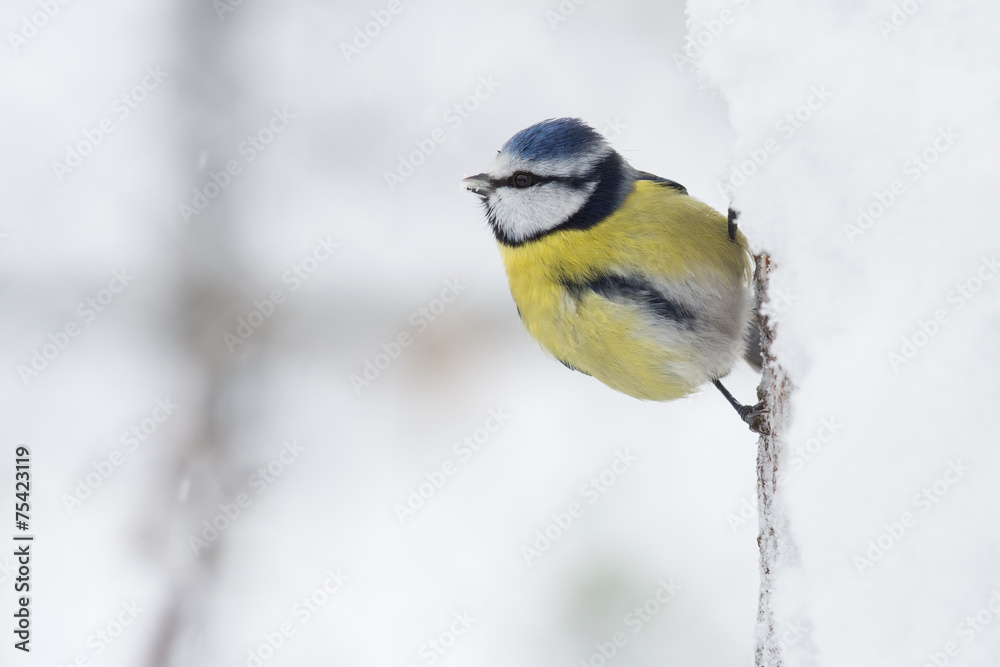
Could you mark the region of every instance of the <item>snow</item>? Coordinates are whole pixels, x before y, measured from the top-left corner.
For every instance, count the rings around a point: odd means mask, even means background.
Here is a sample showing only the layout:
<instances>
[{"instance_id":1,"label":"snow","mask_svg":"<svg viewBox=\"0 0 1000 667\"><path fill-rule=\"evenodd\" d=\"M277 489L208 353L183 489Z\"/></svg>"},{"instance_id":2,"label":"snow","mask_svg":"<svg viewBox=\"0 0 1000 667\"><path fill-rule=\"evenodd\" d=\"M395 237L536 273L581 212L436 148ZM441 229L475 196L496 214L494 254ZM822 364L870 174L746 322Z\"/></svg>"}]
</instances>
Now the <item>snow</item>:
<instances>
[{"instance_id":1,"label":"snow","mask_svg":"<svg viewBox=\"0 0 1000 667\"><path fill-rule=\"evenodd\" d=\"M787 307L771 314L777 330L776 353L796 388L782 462L787 476L778 488L798 560L775 575L776 615L791 627L798 621L808 630L784 648L784 665L990 664L1000 652L1000 601L989 602L1000 583L997 577L1000 454L995 446L996 346L1000 309L999 227L993 223L993 157L1000 145L996 122L1000 57L993 32L999 8L933 2L789 4L763 1L741 10L732 3L690 1L691 28L718 32L696 57L702 79L725 97L734 130L733 162L752 174L743 179L726 174L745 231L775 262L771 286L789 295Z\"/></svg>"}]
</instances>

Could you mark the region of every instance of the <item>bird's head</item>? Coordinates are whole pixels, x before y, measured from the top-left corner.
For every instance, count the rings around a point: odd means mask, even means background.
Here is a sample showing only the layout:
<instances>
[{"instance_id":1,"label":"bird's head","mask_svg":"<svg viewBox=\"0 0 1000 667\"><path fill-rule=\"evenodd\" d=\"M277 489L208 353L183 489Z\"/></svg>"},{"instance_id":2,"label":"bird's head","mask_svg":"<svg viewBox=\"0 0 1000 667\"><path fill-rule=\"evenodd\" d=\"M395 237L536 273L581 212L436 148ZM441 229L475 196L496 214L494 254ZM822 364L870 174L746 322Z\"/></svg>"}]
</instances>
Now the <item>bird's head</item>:
<instances>
[{"instance_id":1,"label":"bird's head","mask_svg":"<svg viewBox=\"0 0 1000 667\"><path fill-rule=\"evenodd\" d=\"M493 168L488 172L465 178L462 184L483 200L488 221L498 241L506 245L521 245L558 229L571 228L584 229L595 224L619 207L632 188L635 172L601 135L578 118L557 118L543 121L517 133L506 142L498 153Z\"/></svg>"}]
</instances>

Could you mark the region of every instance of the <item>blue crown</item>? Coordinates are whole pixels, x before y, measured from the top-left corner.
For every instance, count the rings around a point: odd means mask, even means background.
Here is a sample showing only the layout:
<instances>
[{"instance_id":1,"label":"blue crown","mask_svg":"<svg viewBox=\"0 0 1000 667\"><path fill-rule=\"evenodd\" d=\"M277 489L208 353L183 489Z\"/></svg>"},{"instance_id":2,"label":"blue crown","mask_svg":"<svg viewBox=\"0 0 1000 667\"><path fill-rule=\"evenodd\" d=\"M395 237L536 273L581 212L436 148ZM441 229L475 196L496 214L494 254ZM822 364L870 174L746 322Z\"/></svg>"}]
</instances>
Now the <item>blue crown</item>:
<instances>
[{"instance_id":1,"label":"blue crown","mask_svg":"<svg viewBox=\"0 0 1000 667\"><path fill-rule=\"evenodd\" d=\"M602 136L581 120L576 118L557 118L542 121L517 133L504 144L502 151L537 160L565 158L589 152L603 144L604 140Z\"/></svg>"}]
</instances>

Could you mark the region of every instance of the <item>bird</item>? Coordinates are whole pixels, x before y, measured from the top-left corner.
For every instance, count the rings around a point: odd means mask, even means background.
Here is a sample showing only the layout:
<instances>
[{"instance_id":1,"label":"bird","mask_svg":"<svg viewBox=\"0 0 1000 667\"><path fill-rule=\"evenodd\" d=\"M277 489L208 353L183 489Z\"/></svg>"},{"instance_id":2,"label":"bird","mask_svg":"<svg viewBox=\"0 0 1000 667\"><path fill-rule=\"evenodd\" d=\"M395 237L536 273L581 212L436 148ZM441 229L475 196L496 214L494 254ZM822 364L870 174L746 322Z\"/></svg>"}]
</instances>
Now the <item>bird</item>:
<instances>
[{"instance_id":1,"label":"bird","mask_svg":"<svg viewBox=\"0 0 1000 667\"><path fill-rule=\"evenodd\" d=\"M753 261L748 242L737 226L738 213L731 208L727 217L694 197L677 182L635 169L595 130L579 118L551 118L515 133L499 150L490 171L463 178L462 186L479 197L502 257L511 292L523 326L540 345L566 367L590 375L615 390L642 400L669 401L690 395L711 381L754 431L761 428L763 405L742 405L720 382L744 353L753 334Z\"/></svg>"}]
</instances>

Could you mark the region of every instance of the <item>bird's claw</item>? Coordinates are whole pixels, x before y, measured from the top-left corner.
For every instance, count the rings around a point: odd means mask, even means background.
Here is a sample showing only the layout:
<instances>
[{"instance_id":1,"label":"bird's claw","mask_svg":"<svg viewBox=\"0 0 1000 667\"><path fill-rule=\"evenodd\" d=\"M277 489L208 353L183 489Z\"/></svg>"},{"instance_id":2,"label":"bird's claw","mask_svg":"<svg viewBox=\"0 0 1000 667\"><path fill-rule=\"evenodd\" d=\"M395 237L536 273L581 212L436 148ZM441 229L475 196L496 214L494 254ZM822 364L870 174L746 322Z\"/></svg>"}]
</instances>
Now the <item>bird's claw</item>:
<instances>
[{"instance_id":1,"label":"bird's claw","mask_svg":"<svg viewBox=\"0 0 1000 667\"><path fill-rule=\"evenodd\" d=\"M743 421L748 424L750 430L761 435L766 435L770 434L768 414L763 400L754 405L744 405L739 408L738 412Z\"/></svg>"}]
</instances>

